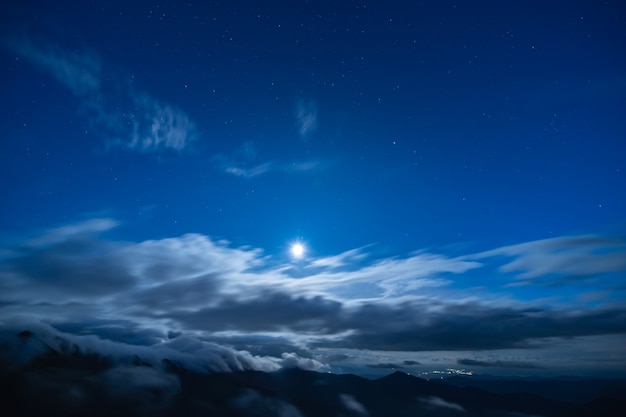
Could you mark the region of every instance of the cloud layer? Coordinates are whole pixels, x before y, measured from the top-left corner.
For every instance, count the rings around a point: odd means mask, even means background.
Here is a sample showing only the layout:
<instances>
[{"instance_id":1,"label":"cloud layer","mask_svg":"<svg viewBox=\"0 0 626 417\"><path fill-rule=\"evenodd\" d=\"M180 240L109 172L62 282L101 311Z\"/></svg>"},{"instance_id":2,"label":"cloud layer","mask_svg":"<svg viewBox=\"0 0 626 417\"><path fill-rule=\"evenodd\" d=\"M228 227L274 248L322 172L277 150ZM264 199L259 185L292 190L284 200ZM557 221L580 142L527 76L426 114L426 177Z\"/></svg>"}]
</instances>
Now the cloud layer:
<instances>
[{"instance_id":1,"label":"cloud layer","mask_svg":"<svg viewBox=\"0 0 626 417\"><path fill-rule=\"evenodd\" d=\"M455 287L472 287L471 277L485 268L485 261L499 255L502 270L509 271L510 257L526 260L548 244L554 253L542 251L542 257L556 256L593 270L597 278L619 272L619 262L607 261L607 242L611 242L611 260L624 253L619 240L597 237L575 237L529 243L456 258L422 251L399 258L372 259L363 247L329 257L306 259L295 265L267 255L260 249L235 247L199 234L139 242L123 242L104 238L108 230L117 226L116 220L103 218L50 229L33 238L3 248L0 272L0 307L7 324L13 320L44 321L70 334L78 331L104 340L132 342L138 345L198 352L208 357L216 344L272 357L271 366L298 366L318 369L322 366L315 358L330 357L322 352L338 349L397 352L474 351L536 348L549 340L626 334L626 308L623 303L547 305L541 302L517 300L492 290L470 299ZM522 367L523 363L494 360L489 362L460 359L466 365L479 366ZM571 274L571 263L550 262L549 277ZM512 275L501 283L502 291L519 277ZM541 369L544 365L537 364L525 369ZM381 360L374 363L389 364L397 361ZM570 254L567 249L576 244L577 250ZM537 266L531 282L537 280ZM526 262L525 270L536 265Z\"/></svg>"}]
</instances>

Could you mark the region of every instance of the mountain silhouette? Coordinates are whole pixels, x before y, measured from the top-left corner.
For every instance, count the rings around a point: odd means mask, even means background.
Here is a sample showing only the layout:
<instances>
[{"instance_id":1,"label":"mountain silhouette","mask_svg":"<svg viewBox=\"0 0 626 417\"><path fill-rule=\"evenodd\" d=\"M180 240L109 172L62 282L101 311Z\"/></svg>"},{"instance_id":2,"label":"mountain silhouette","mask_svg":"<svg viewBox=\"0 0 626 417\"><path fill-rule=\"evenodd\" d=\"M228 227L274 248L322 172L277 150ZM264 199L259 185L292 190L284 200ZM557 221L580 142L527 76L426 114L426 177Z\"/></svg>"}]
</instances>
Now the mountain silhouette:
<instances>
[{"instance_id":1,"label":"mountain silhouette","mask_svg":"<svg viewBox=\"0 0 626 417\"><path fill-rule=\"evenodd\" d=\"M371 380L356 375L323 373L293 368L270 372L247 370L232 372L200 372L175 359L165 358L156 363L135 353L114 357L91 351L61 337L43 337L31 331L18 332L9 342L0 345L2 369L0 375L1 404L3 416L212 416L242 417L247 416L310 417L334 416L361 417L528 416L558 417L565 416L621 416L626 406L623 381L574 381L552 380L528 381L484 381L471 379L427 380L399 372ZM568 390L586 393L585 401L574 401L562 393ZM576 384L595 388L575 391Z\"/></svg>"}]
</instances>

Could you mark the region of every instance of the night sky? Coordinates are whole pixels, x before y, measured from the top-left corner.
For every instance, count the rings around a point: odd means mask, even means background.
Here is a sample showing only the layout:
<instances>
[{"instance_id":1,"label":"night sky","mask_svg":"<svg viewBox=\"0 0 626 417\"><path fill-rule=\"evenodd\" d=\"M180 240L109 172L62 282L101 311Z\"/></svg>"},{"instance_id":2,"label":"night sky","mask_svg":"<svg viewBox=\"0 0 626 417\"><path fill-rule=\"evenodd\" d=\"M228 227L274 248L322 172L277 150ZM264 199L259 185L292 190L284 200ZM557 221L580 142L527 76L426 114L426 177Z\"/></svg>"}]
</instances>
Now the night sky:
<instances>
[{"instance_id":1,"label":"night sky","mask_svg":"<svg viewBox=\"0 0 626 417\"><path fill-rule=\"evenodd\" d=\"M497 374L554 375L626 375L626 7L621 1L273 1L93 1L89 2L7 1L0 8L0 324L4 333L32 326L50 334L61 334L93 349L193 353L195 361L210 363L214 348L242 357L262 370L299 364L308 369L376 375L399 369L415 374L450 368Z\"/></svg>"}]
</instances>

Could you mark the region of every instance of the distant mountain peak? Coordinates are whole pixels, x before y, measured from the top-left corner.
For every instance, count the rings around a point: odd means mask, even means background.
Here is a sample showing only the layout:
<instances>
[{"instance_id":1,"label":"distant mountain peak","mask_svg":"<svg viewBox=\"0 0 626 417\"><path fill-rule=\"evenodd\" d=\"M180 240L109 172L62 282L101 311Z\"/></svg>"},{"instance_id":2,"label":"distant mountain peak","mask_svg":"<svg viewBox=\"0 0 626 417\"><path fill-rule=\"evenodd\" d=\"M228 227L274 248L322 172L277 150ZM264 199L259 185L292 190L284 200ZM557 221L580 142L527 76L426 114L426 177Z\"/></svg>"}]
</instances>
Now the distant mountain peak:
<instances>
[{"instance_id":1,"label":"distant mountain peak","mask_svg":"<svg viewBox=\"0 0 626 417\"><path fill-rule=\"evenodd\" d=\"M417 377L405 372L400 371L396 371L394 372L376 380L381 382L386 381L426 381L421 378Z\"/></svg>"}]
</instances>

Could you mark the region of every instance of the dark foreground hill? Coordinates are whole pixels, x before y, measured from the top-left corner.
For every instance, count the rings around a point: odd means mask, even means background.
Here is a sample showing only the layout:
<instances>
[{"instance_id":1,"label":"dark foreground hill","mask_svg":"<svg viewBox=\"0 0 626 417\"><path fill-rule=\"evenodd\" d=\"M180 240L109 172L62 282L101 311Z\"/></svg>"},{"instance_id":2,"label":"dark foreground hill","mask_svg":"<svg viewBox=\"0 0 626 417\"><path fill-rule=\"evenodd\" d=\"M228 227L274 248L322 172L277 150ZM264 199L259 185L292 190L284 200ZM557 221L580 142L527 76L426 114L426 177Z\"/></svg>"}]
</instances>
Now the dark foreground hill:
<instances>
[{"instance_id":1,"label":"dark foreground hill","mask_svg":"<svg viewBox=\"0 0 626 417\"><path fill-rule=\"evenodd\" d=\"M341 375L291 369L274 372L247 371L231 372L201 372L190 370L176 360L164 359L156 364L135 356L121 362L96 354L87 354L71 347L71 343L52 345L38 341L31 332L18 335L30 346L39 344L38 354L23 363L9 363L5 354L0 380L1 416L219 416L336 417L473 416L547 417L574 416L622 416L626 401L620 384L616 383L614 392L609 385L599 396L581 404L544 397L539 390L526 389L492 390L437 381L429 381L398 372L376 380L370 380L353 375ZM594 382L578 381L582 384Z\"/></svg>"},{"instance_id":2,"label":"dark foreground hill","mask_svg":"<svg viewBox=\"0 0 626 417\"><path fill-rule=\"evenodd\" d=\"M546 397L561 401L583 405L589 403L598 398L605 397L626 398L626 380L618 379L602 379L570 378L566 377L556 378L509 379L500 377L491 377L478 375L472 377L456 376L445 379L447 384L463 387L473 387L501 394L523 392Z\"/></svg>"}]
</instances>

